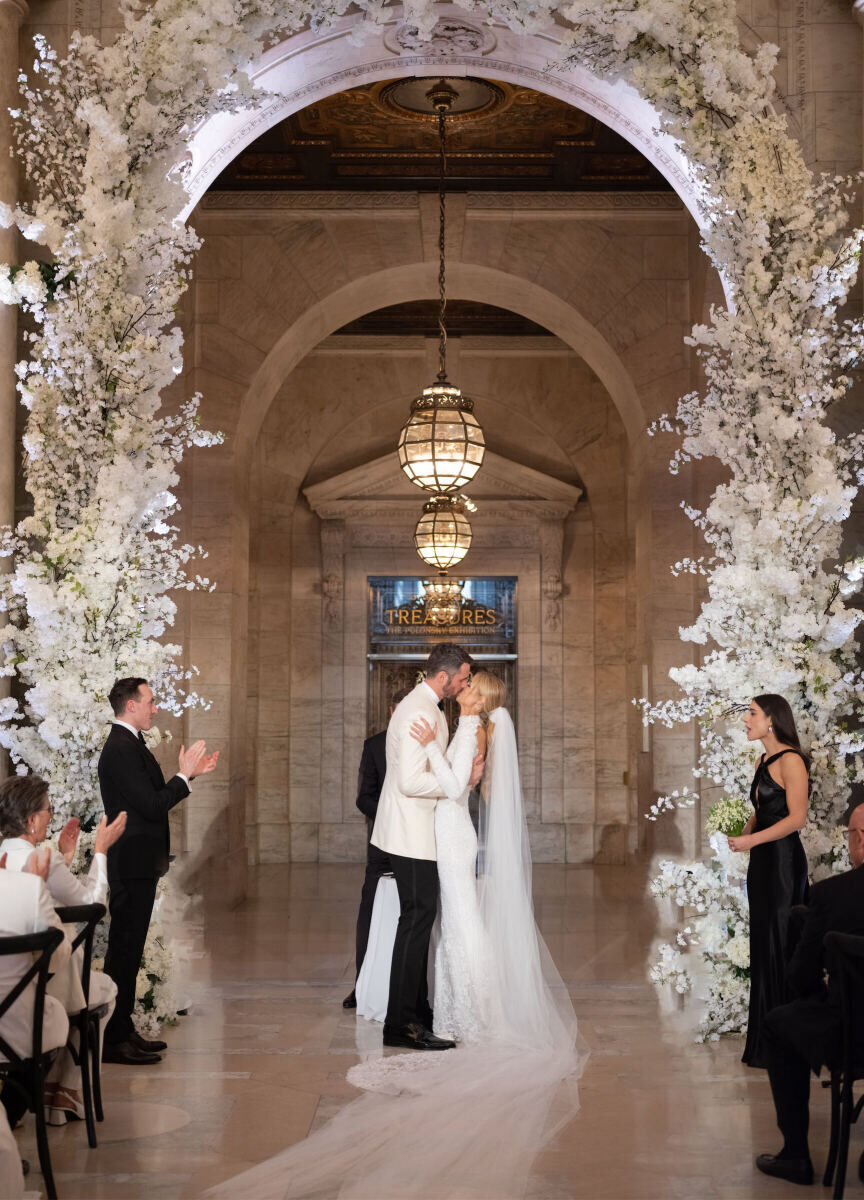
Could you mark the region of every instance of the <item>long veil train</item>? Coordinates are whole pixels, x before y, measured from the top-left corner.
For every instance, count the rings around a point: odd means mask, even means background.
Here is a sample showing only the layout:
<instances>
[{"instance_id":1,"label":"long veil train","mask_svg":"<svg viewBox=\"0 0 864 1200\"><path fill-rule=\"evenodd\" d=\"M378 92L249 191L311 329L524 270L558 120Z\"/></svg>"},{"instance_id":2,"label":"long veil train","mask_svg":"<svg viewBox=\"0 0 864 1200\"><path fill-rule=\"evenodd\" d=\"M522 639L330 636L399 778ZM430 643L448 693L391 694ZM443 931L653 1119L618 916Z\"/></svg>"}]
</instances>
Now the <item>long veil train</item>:
<instances>
[{"instance_id":1,"label":"long veil train","mask_svg":"<svg viewBox=\"0 0 864 1200\"><path fill-rule=\"evenodd\" d=\"M370 1059L349 1069L348 1080L366 1091L310 1137L206 1193L210 1197L242 1197L246 1200L499 1200L524 1196L533 1160L549 1139L579 1111L577 1082L587 1056L578 1043L576 1017L566 988L536 927L532 905L530 853L520 785L515 733L509 713L501 707L491 714L484 801L481 805L480 882L481 907L495 965L494 1011L483 1042L437 1054L402 1053Z\"/></svg>"}]
</instances>

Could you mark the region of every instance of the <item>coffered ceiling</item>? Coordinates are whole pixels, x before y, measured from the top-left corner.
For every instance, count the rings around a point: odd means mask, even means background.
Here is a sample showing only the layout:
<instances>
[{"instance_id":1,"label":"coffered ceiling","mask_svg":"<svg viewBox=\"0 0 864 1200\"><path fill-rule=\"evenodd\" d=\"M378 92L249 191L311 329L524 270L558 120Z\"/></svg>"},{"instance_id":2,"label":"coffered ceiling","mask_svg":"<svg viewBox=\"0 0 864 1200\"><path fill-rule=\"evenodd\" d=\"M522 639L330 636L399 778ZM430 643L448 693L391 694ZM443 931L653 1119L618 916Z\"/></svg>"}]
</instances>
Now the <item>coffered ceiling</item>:
<instances>
[{"instance_id":1,"label":"coffered ceiling","mask_svg":"<svg viewBox=\"0 0 864 1200\"><path fill-rule=\"evenodd\" d=\"M438 158L437 122L425 99L432 79L386 81L355 88L316 102L266 132L237 156L213 184L213 190L430 190L437 186ZM448 81L461 94L448 121L448 190L669 191L669 184L635 148L590 115L533 89L480 79Z\"/></svg>"}]
</instances>

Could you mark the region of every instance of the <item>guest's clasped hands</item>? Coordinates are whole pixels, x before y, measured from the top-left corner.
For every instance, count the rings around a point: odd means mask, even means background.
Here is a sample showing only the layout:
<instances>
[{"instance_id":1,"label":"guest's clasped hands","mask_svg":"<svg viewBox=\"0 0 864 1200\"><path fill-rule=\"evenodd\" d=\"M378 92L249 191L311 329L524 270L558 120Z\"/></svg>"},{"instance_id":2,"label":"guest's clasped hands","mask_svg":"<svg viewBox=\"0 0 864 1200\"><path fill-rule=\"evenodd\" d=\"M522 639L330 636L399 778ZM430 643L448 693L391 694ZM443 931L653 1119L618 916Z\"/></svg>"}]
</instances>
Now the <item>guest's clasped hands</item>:
<instances>
[{"instance_id":1,"label":"guest's clasped hands","mask_svg":"<svg viewBox=\"0 0 864 1200\"><path fill-rule=\"evenodd\" d=\"M185 776L190 781L198 776L212 772L216 767L219 757L219 750L209 755L206 754L206 741L198 740L190 745L188 749L181 744L179 755L179 773Z\"/></svg>"}]
</instances>

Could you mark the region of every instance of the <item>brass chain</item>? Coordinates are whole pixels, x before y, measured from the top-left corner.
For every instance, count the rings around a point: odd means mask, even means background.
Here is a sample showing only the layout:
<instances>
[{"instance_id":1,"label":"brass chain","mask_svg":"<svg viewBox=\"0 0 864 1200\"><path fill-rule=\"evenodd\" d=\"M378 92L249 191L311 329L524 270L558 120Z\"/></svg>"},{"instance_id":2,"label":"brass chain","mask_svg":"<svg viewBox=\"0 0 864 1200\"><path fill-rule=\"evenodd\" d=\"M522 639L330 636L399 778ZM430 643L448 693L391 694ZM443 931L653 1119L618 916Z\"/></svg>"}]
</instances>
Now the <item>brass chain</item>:
<instances>
[{"instance_id":1,"label":"brass chain","mask_svg":"<svg viewBox=\"0 0 864 1200\"><path fill-rule=\"evenodd\" d=\"M446 382L446 347L447 337L445 324L446 302L445 251L446 213L445 182L446 164L446 110L439 106L438 114L439 148L439 285L439 312L438 316L439 334L439 360L438 381L442 383Z\"/></svg>"}]
</instances>

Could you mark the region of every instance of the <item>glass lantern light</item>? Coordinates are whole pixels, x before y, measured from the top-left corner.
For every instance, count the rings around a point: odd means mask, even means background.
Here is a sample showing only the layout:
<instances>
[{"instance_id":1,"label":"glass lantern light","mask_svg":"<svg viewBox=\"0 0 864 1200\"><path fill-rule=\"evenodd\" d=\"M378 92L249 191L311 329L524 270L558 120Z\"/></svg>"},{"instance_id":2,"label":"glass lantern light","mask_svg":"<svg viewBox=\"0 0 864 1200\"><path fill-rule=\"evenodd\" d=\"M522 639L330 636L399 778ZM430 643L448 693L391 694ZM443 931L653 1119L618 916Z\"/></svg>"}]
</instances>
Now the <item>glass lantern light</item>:
<instances>
[{"instance_id":1,"label":"glass lantern light","mask_svg":"<svg viewBox=\"0 0 864 1200\"><path fill-rule=\"evenodd\" d=\"M419 556L424 562L444 572L462 560L470 548L472 537L471 526L465 514L466 506L460 498L444 495L437 495L424 504L422 514L414 533L414 542Z\"/></svg>"},{"instance_id":2,"label":"glass lantern light","mask_svg":"<svg viewBox=\"0 0 864 1200\"><path fill-rule=\"evenodd\" d=\"M423 580L425 613L435 625L452 625L458 622L461 611L464 580L451 580L444 571L440 571L436 580Z\"/></svg>"}]
</instances>

